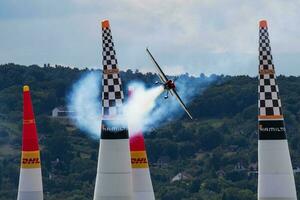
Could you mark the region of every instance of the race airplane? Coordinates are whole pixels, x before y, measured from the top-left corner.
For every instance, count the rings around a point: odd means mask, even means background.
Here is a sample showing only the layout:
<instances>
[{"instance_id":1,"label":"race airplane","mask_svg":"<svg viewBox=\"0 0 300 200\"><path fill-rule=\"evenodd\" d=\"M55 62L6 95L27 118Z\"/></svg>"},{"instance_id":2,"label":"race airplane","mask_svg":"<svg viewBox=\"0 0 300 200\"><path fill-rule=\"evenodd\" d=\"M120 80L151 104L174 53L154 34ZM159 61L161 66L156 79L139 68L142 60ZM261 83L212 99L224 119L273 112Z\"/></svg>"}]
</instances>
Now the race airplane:
<instances>
[{"instance_id":1,"label":"race airplane","mask_svg":"<svg viewBox=\"0 0 300 200\"><path fill-rule=\"evenodd\" d=\"M178 101L179 102L181 106L192 120L193 118L185 105L180 97L176 91L176 87L175 82L176 79L172 80L169 80L164 73L159 65L156 61L153 56L150 52L148 48L146 48L146 51L149 55L151 59L156 67L158 71L158 77L160 78L161 82L162 85L163 83L164 89L166 92L166 94L164 98L167 99L169 95L170 92L171 94L171 95L175 96ZM157 85L160 82L156 82Z\"/></svg>"}]
</instances>

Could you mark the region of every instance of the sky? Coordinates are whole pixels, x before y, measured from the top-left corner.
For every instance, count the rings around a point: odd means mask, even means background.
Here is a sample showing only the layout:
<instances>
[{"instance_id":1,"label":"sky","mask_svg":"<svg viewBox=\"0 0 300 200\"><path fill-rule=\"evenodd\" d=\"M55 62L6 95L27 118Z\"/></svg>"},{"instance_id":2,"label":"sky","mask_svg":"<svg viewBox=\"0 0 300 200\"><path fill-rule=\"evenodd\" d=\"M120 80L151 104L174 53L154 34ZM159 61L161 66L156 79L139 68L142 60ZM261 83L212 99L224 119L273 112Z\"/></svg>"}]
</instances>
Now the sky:
<instances>
[{"instance_id":1,"label":"sky","mask_svg":"<svg viewBox=\"0 0 300 200\"><path fill-rule=\"evenodd\" d=\"M57 64L81 68L100 68L102 59L101 54L101 29L100 22L104 19L109 19L116 49L119 66L122 70L131 69L137 69L143 72L155 71L154 67L144 51L147 46L166 72L173 75L187 73L197 76L201 73L209 74L248 75L253 76L257 75L258 65L258 20L263 19L268 19L272 51L277 74L294 75L300 75L300 21L300 0L254 0L248 1L234 0L143 0L6 0L0 0L0 64L13 62L14 63L29 65L34 64L43 65L44 63Z\"/></svg>"}]
</instances>

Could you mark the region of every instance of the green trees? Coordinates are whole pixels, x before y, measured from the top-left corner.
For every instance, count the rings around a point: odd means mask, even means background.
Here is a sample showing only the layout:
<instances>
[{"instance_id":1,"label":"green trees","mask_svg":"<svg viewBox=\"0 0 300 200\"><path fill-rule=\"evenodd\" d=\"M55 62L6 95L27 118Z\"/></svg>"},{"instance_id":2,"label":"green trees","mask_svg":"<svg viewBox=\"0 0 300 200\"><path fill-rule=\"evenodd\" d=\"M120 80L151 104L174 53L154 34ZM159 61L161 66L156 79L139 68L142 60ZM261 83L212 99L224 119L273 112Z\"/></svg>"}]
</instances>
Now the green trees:
<instances>
[{"instance_id":1,"label":"green trees","mask_svg":"<svg viewBox=\"0 0 300 200\"><path fill-rule=\"evenodd\" d=\"M198 133L198 139L199 143L204 150L211 150L218 146L222 143L223 139L223 134L217 131L212 129L212 127L208 127L208 129L200 129Z\"/></svg>"},{"instance_id":2,"label":"green trees","mask_svg":"<svg viewBox=\"0 0 300 200\"><path fill-rule=\"evenodd\" d=\"M228 77L213 77L217 80L211 84L202 82L208 77L191 77L187 75L183 75L179 78L194 83L204 83L193 100L188 106L194 115L195 120L191 121L186 118L176 118L172 121L164 123L149 132L145 132L147 151L157 200L205 200L252 200L256 199L257 178L255 172L255 168L257 160L257 90L257 79L246 76ZM0 66L0 200L11 200L16 199L19 172L21 141L22 117L22 84L30 84L32 89L33 101L40 140L45 200L81 200L92 199L97 163L99 142L90 138L83 132L71 126L60 120L56 120L49 117L53 108L65 104L67 91L79 77L88 71L61 67L57 68L32 66L27 67L13 64ZM300 166L300 147L299 143L300 117L300 106L298 99L300 99L300 77L284 77L280 76L278 80L288 132L289 143L294 167ZM121 73L125 86L129 81L136 80L145 82L147 87L152 87L157 78L155 74L150 73L144 74L129 70ZM172 178L179 173L186 174L186 179L172 182ZM300 190L300 176L298 172L295 177L298 191ZM209 87L204 91L204 85Z\"/></svg>"},{"instance_id":3,"label":"green trees","mask_svg":"<svg viewBox=\"0 0 300 200\"><path fill-rule=\"evenodd\" d=\"M244 189L229 188L227 189L226 189L222 196L222 200L255 200L256 198L254 194L250 190Z\"/></svg>"}]
</instances>

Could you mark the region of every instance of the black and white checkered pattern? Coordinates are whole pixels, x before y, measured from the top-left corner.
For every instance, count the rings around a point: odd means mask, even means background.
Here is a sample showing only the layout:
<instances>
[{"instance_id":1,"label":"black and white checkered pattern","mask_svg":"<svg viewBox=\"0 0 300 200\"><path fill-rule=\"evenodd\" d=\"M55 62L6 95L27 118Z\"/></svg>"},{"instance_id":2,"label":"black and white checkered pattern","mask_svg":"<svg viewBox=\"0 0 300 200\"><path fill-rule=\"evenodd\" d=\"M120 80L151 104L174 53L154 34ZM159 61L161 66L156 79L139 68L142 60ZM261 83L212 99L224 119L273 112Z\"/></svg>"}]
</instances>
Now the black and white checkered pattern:
<instances>
[{"instance_id":1,"label":"black and white checkered pattern","mask_svg":"<svg viewBox=\"0 0 300 200\"><path fill-rule=\"evenodd\" d=\"M275 116L282 115L281 101L279 95L279 91L278 86L276 83L276 77L272 60L271 50L267 27L260 27L259 46L259 84L258 88L259 98L258 102L259 110L259 116Z\"/></svg>"},{"instance_id":2,"label":"black and white checkered pattern","mask_svg":"<svg viewBox=\"0 0 300 200\"><path fill-rule=\"evenodd\" d=\"M114 117L122 115L122 108L124 97L121 80L118 70L117 65L117 60L115 54L114 46L113 42L110 28L102 28L103 44L103 68L102 91L102 115L105 117Z\"/></svg>"},{"instance_id":3,"label":"black and white checkered pattern","mask_svg":"<svg viewBox=\"0 0 300 200\"><path fill-rule=\"evenodd\" d=\"M102 41L103 53L102 51L103 59L103 69L106 70L117 69L117 64L116 53L114 49L114 44L112 38L111 29L109 28L102 28Z\"/></svg>"},{"instance_id":4,"label":"black and white checkered pattern","mask_svg":"<svg viewBox=\"0 0 300 200\"><path fill-rule=\"evenodd\" d=\"M268 28L266 27L261 27L259 33L259 70L274 70L274 66L272 60L273 59L271 53L270 41L269 39Z\"/></svg>"},{"instance_id":5,"label":"black and white checkered pattern","mask_svg":"<svg viewBox=\"0 0 300 200\"><path fill-rule=\"evenodd\" d=\"M276 83L276 79L275 74L261 74L259 77L259 84L258 88L259 96L259 103L258 101L259 109L259 115L263 116L267 116L282 115L281 101L279 95L279 91L278 86Z\"/></svg>"}]
</instances>

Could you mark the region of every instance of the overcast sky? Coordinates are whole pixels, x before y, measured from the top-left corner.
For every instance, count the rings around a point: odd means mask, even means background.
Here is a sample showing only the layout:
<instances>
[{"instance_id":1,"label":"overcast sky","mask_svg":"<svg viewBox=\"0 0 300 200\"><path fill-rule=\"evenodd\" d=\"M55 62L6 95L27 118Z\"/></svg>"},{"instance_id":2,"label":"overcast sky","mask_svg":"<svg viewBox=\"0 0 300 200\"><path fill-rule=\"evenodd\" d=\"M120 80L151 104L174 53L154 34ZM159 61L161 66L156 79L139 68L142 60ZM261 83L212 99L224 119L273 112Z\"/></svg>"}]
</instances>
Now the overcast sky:
<instances>
[{"instance_id":1,"label":"overcast sky","mask_svg":"<svg viewBox=\"0 0 300 200\"><path fill-rule=\"evenodd\" d=\"M249 1L231 0L138 0L5 0L0 0L0 63L39 64L47 63L60 64L76 67L101 67L101 20L106 18L110 21L120 69L138 69L142 71L155 71L145 52L147 45L168 74L188 73L196 75L202 73L228 74L232 75L243 74L256 75L258 66L258 20L267 19L269 23L269 30L273 55L277 74L300 75L300 0L255 0Z\"/></svg>"}]
</instances>

